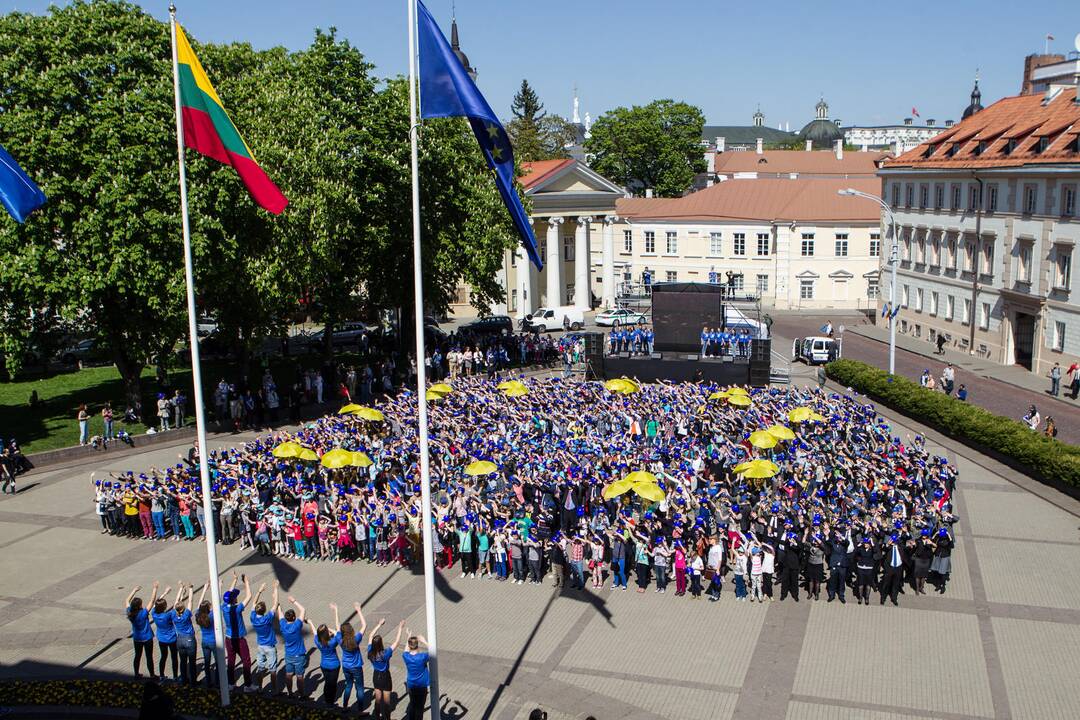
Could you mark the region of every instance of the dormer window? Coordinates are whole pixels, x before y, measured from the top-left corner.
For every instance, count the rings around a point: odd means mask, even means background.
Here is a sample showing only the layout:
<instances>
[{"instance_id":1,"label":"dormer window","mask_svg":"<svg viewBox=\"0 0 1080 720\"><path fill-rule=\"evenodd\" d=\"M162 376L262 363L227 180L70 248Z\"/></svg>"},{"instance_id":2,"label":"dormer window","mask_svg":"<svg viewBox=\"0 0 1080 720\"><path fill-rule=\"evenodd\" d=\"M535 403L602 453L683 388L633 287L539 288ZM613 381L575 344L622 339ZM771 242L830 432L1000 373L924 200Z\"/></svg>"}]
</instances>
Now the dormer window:
<instances>
[{"instance_id":1,"label":"dormer window","mask_svg":"<svg viewBox=\"0 0 1080 720\"><path fill-rule=\"evenodd\" d=\"M976 146L973 152L974 156L979 156L984 153L987 147L987 143L984 141L979 141Z\"/></svg>"},{"instance_id":2,"label":"dormer window","mask_svg":"<svg viewBox=\"0 0 1080 720\"><path fill-rule=\"evenodd\" d=\"M1016 149L1017 145L1017 140L1009 138L1003 148L1003 152L1005 155L1009 155Z\"/></svg>"},{"instance_id":3,"label":"dormer window","mask_svg":"<svg viewBox=\"0 0 1080 720\"><path fill-rule=\"evenodd\" d=\"M929 144L924 154L924 158L928 158L932 156L936 150L936 146L933 144Z\"/></svg>"},{"instance_id":4,"label":"dormer window","mask_svg":"<svg viewBox=\"0 0 1080 720\"><path fill-rule=\"evenodd\" d=\"M1038 142L1035 149L1037 153L1041 153L1045 151L1049 146L1050 142L1050 138L1047 136L1043 136L1038 139Z\"/></svg>"},{"instance_id":5,"label":"dormer window","mask_svg":"<svg viewBox=\"0 0 1080 720\"><path fill-rule=\"evenodd\" d=\"M949 148L946 153L947 157L952 157L956 155L959 150L960 144L958 143L953 143Z\"/></svg>"}]
</instances>

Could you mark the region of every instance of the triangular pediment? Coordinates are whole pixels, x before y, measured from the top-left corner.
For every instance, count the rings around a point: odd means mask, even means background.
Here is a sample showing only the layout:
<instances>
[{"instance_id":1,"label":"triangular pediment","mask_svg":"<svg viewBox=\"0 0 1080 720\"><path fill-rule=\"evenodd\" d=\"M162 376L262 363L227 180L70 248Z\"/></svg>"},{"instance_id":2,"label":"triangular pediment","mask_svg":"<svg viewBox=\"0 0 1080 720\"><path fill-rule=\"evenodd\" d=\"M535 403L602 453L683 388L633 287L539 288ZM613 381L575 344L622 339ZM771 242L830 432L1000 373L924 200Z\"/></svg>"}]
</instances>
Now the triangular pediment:
<instances>
[{"instance_id":1,"label":"triangular pediment","mask_svg":"<svg viewBox=\"0 0 1080 720\"><path fill-rule=\"evenodd\" d=\"M528 189L527 194L533 196L563 194L567 195L582 194L594 194L598 193L621 197L625 196L625 190L577 161L573 161L556 170Z\"/></svg>"}]
</instances>

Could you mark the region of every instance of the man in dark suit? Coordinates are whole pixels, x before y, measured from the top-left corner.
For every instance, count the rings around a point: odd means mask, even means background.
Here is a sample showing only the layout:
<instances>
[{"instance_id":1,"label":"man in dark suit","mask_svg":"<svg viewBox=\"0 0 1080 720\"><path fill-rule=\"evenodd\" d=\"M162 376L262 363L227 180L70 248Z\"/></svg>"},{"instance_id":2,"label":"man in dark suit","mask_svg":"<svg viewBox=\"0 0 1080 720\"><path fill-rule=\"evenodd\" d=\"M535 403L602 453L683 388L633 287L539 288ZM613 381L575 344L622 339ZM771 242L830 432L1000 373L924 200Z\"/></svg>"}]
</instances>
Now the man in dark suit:
<instances>
[{"instance_id":1,"label":"man in dark suit","mask_svg":"<svg viewBox=\"0 0 1080 720\"><path fill-rule=\"evenodd\" d=\"M834 531L825 548L830 573L827 586L828 602L832 602L834 598L838 597L841 604L845 604L845 588L848 564L848 536L838 531Z\"/></svg>"},{"instance_id":2,"label":"man in dark suit","mask_svg":"<svg viewBox=\"0 0 1080 720\"><path fill-rule=\"evenodd\" d=\"M880 589L880 604L884 605L887 595L894 606L898 606L898 597L904 573L904 567L907 561L906 553L901 545L899 537L896 533L890 535L882 553L881 562L883 572Z\"/></svg>"},{"instance_id":3,"label":"man in dark suit","mask_svg":"<svg viewBox=\"0 0 1080 720\"><path fill-rule=\"evenodd\" d=\"M801 547L794 532L788 526L788 530L777 544L777 558L781 564L781 584L780 601L784 600L789 593L797 603L799 599L798 588L801 560Z\"/></svg>"}]
</instances>

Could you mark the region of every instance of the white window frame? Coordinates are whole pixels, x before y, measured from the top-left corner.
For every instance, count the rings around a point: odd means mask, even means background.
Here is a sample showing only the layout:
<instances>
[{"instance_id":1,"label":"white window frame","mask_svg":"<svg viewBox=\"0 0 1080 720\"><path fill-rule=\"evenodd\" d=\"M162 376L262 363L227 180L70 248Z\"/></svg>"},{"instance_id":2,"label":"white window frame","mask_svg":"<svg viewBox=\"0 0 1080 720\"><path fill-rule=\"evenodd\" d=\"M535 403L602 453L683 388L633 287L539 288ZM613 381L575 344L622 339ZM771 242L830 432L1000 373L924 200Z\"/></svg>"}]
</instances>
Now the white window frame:
<instances>
[{"instance_id":1,"label":"white window frame","mask_svg":"<svg viewBox=\"0 0 1080 720\"><path fill-rule=\"evenodd\" d=\"M964 298L962 308L962 316L961 320L962 324L967 325L971 322L971 298Z\"/></svg>"},{"instance_id":2,"label":"white window frame","mask_svg":"<svg viewBox=\"0 0 1080 720\"><path fill-rule=\"evenodd\" d=\"M1020 241L1020 245L1018 251L1018 269L1017 276L1019 281L1030 284L1032 277L1033 253L1033 243L1026 241Z\"/></svg>"},{"instance_id":3,"label":"white window frame","mask_svg":"<svg viewBox=\"0 0 1080 720\"><path fill-rule=\"evenodd\" d=\"M675 255L678 253L678 235L677 231L666 231L665 240L666 238L666 254Z\"/></svg>"},{"instance_id":4,"label":"white window frame","mask_svg":"<svg viewBox=\"0 0 1080 720\"><path fill-rule=\"evenodd\" d=\"M916 288L915 307L915 312L922 312L923 308L924 292L922 288Z\"/></svg>"},{"instance_id":5,"label":"white window frame","mask_svg":"<svg viewBox=\"0 0 1080 720\"><path fill-rule=\"evenodd\" d=\"M1071 286L1071 259L1072 253L1071 249L1067 250L1058 245L1055 249L1054 278L1054 289L1063 290L1069 290Z\"/></svg>"},{"instance_id":6,"label":"white window frame","mask_svg":"<svg viewBox=\"0 0 1080 720\"><path fill-rule=\"evenodd\" d=\"M930 301L929 314L932 316L937 316L938 312L938 306L939 296L937 291L931 291L930 297Z\"/></svg>"},{"instance_id":7,"label":"white window frame","mask_svg":"<svg viewBox=\"0 0 1080 720\"><path fill-rule=\"evenodd\" d=\"M623 231L623 252L629 254L633 252L633 241L632 230L628 229Z\"/></svg>"},{"instance_id":8,"label":"white window frame","mask_svg":"<svg viewBox=\"0 0 1080 720\"><path fill-rule=\"evenodd\" d=\"M710 232L709 239L710 244L709 249L709 255L714 256L719 256L723 254L722 239L722 233L718 232Z\"/></svg>"},{"instance_id":9,"label":"white window frame","mask_svg":"<svg viewBox=\"0 0 1080 720\"><path fill-rule=\"evenodd\" d=\"M770 252L771 239L769 233L757 233L757 238L756 257L765 257L769 256Z\"/></svg>"},{"instance_id":10,"label":"white window frame","mask_svg":"<svg viewBox=\"0 0 1080 720\"><path fill-rule=\"evenodd\" d=\"M653 255L656 253L655 231L648 230L644 232L644 254Z\"/></svg>"},{"instance_id":11,"label":"white window frame","mask_svg":"<svg viewBox=\"0 0 1080 720\"><path fill-rule=\"evenodd\" d=\"M1026 184L1023 190L1023 203L1022 214L1027 215L1032 215L1037 213L1038 194L1038 186L1035 184Z\"/></svg>"},{"instance_id":12,"label":"white window frame","mask_svg":"<svg viewBox=\"0 0 1080 720\"><path fill-rule=\"evenodd\" d=\"M812 278L800 278L800 300L813 300L815 293L815 280Z\"/></svg>"},{"instance_id":13,"label":"white window frame","mask_svg":"<svg viewBox=\"0 0 1080 720\"><path fill-rule=\"evenodd\" d=\"M1064 185L1062 192L1062 208L1061 215L1065 217L1073 217L1076 215L1077 195L1077 189L1076 185Z\"/></svg>"},{"instance_id":14,"label":"white window frame","mask_svg":"<svg viewBox=\"0 0 1080 720\"><path fill-rule=\"evenodd\" d=\"M678 272L675 270L667 270L666 273L666 282L678 282Z\"/></svg>"},{"instance_id":15,"label":"white window frame","mask_svg":"<svg viewBox=\"0 0 1080 720\"><path fill-rule=\"evenodd\" d=\"M746 255L746 244L745 233L733 233L733 255L742 257Z\"/></svg>"},{"instance_id":16,"label":"white window frame","mask_svg":"<svg viewBox=\"0 0 1080 720\"><path fill-rule=\"evenodd\" d=\"M1060 352L1064 352L1064 348L1066 329L1065 321L1054 321L1053 349Z\"/></svg>"},{"instance_id":17,"label":"white window frame","mask_svg":"<svg viewBox=\"0 0 1080 720\"><path fill-rule=\"evenodd\" d=\"M849 248L849 233L835 233L834 255L837 257L847 257Z\"/></svg>"},{"instance_id":18,"label":"white window frame","mask_svg":"<svg viewBox=\"0 0 1080 720\"><path fill-rule=\"evenodd\" d=\"M563 237L563 260L566 262L573 262L575 259L576 248L575 247L576 242L574 235L567 235Z\"/></svg>"},{"instance_id":19,"label":"white window frame","mask_svg":"<svg viewBox=\"0 0 1080 720\"><path fill-rule=\"evenodd\" d=\"M764 296L769 292L769 275L765 274L758 274L756 277L756 291L759 297Z\"/></svg>"},{"instance_id":20,"label":"white window frame","mask_svg":"<svg viewBox=\"0 0 1080 720\"><path fill-rule=\"evenodd\" d=\"M910 291L910 287L906 284L902 285L901 300L901 305L904 309L909 307Z\"/></svg>"},{"instance_id":21,"label":"white window frame","mask_svg":"<svg viewBox=\"0 0 1080 720\"><path fill-rule=\"evenodd\" d=\"M869 255L872 257L881 257L881 236L879 232L871 232L869 242Z\"/></svg>"},{"instance_id":22,"label":"white window frame","mask_svg":"<svg viewBox=\"0 0 1080 720\"><path fill-rule=\"evenodd\" d=\"M815 253L815 233L802 233L801 244L801 257L813 257Z\"/></svg>"},{"instance_id":23,"label":"white window frame","mask_svg":"<svg viewBox=\"0 0 1080 720\"><path fill-rule=\"evenodd\" d=\"M990 322L991 308L990 304L985 302L980 304L980 309L979 328L982 330L988 330Z\"/></svg>"},{"instance_id":24,"label":"white window frame","mask_svg":"<svg viewBox=\"0 0 1080 720\"><path fill-rule=\"evenodd\" d=\"M955 297L951 294L946 297L946 310L945 319L951 321L954 319L955 313Z\"/></svg>"},{"instance_id":25,"label":"white window frame","mask_svg":"<svg viewBox=\"0 0 1080 720\"><path fill-rule=\"evenodd\" d=\"M880 279L877 277L869 277L867 280L867 298L871 300L879 299L880 295Z\"/></svg>"}]
</instances>

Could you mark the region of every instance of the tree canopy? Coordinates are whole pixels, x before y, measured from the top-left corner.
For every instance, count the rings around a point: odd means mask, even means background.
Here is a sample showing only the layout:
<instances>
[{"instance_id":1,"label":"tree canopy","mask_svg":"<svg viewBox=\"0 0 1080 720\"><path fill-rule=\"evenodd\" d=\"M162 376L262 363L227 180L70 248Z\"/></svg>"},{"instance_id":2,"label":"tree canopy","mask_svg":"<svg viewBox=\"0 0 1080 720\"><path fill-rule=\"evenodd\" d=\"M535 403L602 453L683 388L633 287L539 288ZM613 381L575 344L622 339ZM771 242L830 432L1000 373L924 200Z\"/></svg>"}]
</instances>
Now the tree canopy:
<instances>
[{"instance_id":1,"label":"tree canopy","mask_svg":"<svg viewBox=\"0 0 1080 720\"><path fill-rule=\"evenodd\" d=\"M591 137L586 141L585 149L593 157L591 168L640 195L648 188L660 197L676 197L685 193L691 186L695 175L705 171L706 167L701 140L704 118L701 110L686 103L666 99L655 101L645 106L619 107L600 116L591 127Z\"/></svg>"},{"instance_id":2,"label":"tree canopy","mask_svg":"<svg viewBox=\"0 0 1080 720\"><path fill-rule=\"evenodd\" d=\"M524 162L569 157L565 147L575 140L576 132L573 125L559 115L548 114L538 96L525 78L514 98L511 106L512 120L505 126L514 148L515 158L519 161Z\"/></svg>"}]
</instances>

